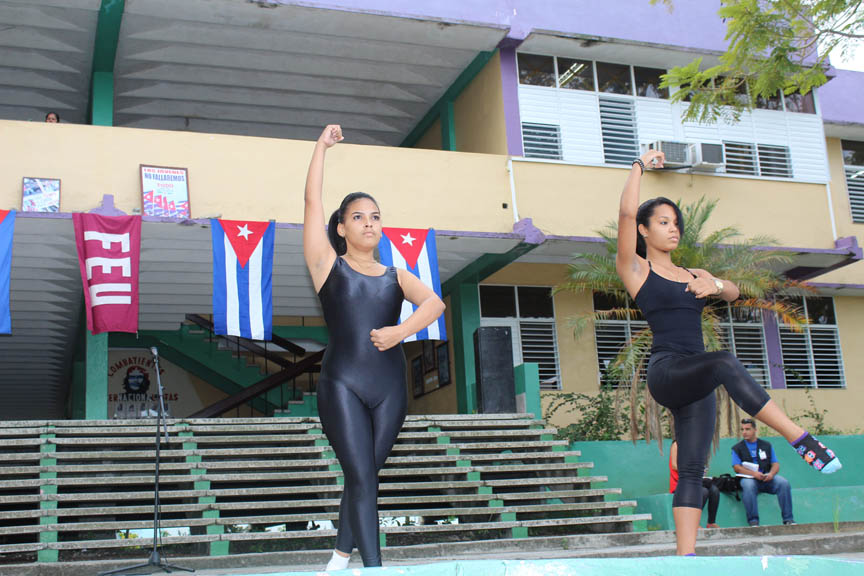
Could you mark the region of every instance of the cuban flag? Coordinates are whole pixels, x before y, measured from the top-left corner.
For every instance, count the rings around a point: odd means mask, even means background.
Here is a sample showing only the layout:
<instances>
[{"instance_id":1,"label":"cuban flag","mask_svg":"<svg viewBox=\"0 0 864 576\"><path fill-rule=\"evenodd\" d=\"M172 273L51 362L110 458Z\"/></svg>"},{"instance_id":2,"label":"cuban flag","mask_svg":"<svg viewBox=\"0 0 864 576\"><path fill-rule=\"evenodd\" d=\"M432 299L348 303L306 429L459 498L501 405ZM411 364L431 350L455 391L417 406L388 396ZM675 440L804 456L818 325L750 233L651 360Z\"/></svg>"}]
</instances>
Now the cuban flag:
<instances>
[{"instance_id":1,"label":"cuban flag","mask_svg":"<svg viewBox=\"0 0 864 576\"><path fill-rule=\"evenodd\" d=\"M14 226L16 215L16 210L0 210L0 334L11 334L10 284Z\"/></svg>"},{"instance_id":2,"label":"cuban flag","mask_svg":"<svg viewBox=\"0 0 864 576\"><path fill-rule=\"evenodd\" d=\"M216 334L238 336L255 340L271 340L272 330L272 275L274 248L275 223L211 219L213 255L213 306L214 328Z\"/></svg>"},{"instance_id":3,"label":"cuban flag","mask_svg":"<svg viewBox=\"0 0 864 576\"><path fill-rule=\"evenodd\" d=\"M380 262L386 266L393 266L409 271L441 297L441 289L438 266L435 231L431 229L383 228L379 248ZM428 327L405 339L405 342L419 340L446 340L445 320L443 315ZM405 299L400 316L400 323L405 321L418 308Z\"/></svg>"}]
</instances>

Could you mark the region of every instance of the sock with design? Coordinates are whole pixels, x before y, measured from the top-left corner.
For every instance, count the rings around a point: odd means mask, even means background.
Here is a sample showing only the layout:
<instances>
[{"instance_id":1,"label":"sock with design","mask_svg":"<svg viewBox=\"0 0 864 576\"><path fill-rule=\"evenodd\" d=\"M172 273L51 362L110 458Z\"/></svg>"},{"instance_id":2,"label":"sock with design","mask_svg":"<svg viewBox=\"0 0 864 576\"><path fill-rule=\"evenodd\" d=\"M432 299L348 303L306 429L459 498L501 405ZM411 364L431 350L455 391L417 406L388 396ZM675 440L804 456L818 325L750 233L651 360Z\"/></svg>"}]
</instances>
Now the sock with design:
<instances>
[{"instance_id":1,"label":"sock with design","mask_svg":"<svg viewBox=\"0 0 864 576\"><path fill-rule=\"evenodd\" d=\"M840 461L833 452L817 439L807 432L791 443L796 452L809 464L822 473L829 474L836 472L842 468Z\"/></svg>"},{"instance_id":2,"label":"sock with design","mask_svg":"<svg viewBox=\"0 0 864 576\"><path fill-rule=\"evenodd\" d=\"M333 554L325 569L326 571L337 570L343 570L347 569L351 557L345 557L341 555L334 550Z\"/></svg>"}]
</instances>

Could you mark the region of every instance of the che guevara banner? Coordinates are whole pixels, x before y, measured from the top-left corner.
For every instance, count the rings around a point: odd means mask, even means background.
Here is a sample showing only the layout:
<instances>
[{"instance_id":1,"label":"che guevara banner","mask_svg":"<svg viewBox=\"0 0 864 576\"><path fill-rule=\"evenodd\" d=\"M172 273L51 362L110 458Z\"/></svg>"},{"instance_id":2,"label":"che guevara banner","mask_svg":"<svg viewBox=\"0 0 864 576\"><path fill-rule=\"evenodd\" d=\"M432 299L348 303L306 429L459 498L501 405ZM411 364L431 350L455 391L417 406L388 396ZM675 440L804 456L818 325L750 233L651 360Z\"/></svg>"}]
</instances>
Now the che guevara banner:
<instances>
[{"instance_id":1,"label":"che guevara banner","mask_svg":"<svg viewBox=\"0 0 864 576\"><path fill-rule=\"evenodd\" d=\"M441 290L437 254L436 238L434 229L385 228L382 231L382 236L379 245L380 262L384 265L405 269L417 277L441 298ZM446 340L445 316L441 315L434 323L404 341L425 340ZM416 306L405 299L400 316L400 323L405 321L416 310Z\"/></svg>"},{"instance_id":2,"label":"che guevara banner","mask_svg":"<svg viewBox=\"0 0 864 576\"><path fill-rule=\"evenodd\" d=\"M95 334L106 332L138 332L138 286L141 231L141 216L103 216L95 214L74 213L73 218L80 269L84 291L88 330Z\"/></svg>"}]
</instances>

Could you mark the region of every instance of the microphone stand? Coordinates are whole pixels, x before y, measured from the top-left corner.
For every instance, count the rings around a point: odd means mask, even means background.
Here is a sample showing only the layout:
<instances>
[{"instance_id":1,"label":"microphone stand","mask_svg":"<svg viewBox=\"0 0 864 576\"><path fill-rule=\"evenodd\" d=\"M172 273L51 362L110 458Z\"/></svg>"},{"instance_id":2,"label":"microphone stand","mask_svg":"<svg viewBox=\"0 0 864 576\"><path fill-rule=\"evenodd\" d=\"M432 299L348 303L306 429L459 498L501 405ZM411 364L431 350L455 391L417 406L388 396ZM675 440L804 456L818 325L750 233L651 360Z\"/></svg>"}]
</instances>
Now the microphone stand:
<instances>
[{"instance_id":1,"label":"microphone stand","mask_svg":"<svg viewBox=\"0 0 864 576\"><path fill-rule=\"evenodd\" d=\"M99 573L99 576L106 576L125 573L142 568L151 567L167 573L174 571L194 572L196 570L169 564L159 549L161 542L160 519L159 475L160 463L160 448L161 444L160 431L160 424L164 426L165 444L169 444L162 385L159 364L158 350L155 346L150 348L155 364L159 404L156 421L155 452L154 503L153 538L153 547L148 561L143 563L124 568ZM146 574L154 572L152 570Z\"/></svg>"}]
</instances>

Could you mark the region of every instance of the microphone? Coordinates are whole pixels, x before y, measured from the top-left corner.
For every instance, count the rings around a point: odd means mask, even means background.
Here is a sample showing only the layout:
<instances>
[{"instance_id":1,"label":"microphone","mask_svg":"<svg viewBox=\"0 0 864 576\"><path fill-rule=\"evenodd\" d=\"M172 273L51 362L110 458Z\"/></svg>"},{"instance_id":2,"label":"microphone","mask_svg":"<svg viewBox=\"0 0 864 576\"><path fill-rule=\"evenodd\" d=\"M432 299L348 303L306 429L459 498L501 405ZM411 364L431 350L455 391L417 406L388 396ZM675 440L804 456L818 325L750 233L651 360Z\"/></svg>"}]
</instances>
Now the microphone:
<instances>
[{"instance_id":1,"label":"microphone","mask_svg":"<svg viewBox=\"0 0 864 576\"><path fill-rule=\"evenodd\" d=\"M158 359L158 351L157 347L154 346L150 348L150 350L154 358Z\"/></svg>"}]
</instances>

